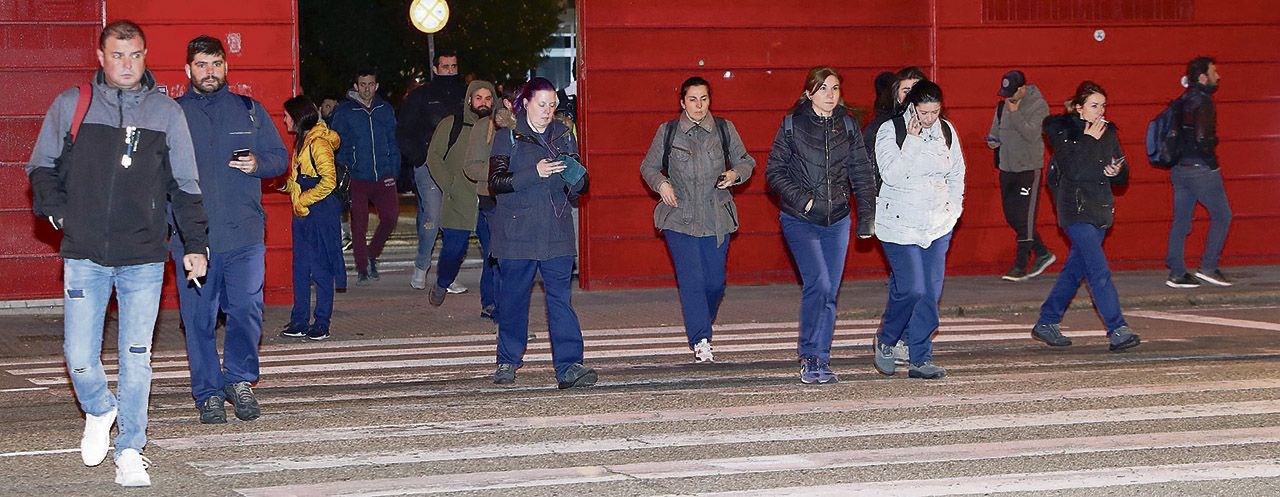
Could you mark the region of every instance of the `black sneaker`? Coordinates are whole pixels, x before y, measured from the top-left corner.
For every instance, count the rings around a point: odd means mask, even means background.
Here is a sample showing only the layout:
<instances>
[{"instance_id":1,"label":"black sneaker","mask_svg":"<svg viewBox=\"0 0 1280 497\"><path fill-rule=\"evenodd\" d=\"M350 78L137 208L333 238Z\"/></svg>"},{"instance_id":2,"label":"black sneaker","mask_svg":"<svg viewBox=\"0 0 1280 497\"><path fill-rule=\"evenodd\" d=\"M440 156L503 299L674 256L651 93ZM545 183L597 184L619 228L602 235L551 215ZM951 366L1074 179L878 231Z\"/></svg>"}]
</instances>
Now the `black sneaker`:
<instances>
[{"instance_id":1,"label":"black sneaker","mask_svg":"<svg viewBox=\"0 0 1280 497\"><path fill-rule=\"evenodd\" d=\"M1203 281L1214 285L1226 287L1232 286L1232 282L1222 274L1220 270L1216 270L1210 273L1206 273L1199 271L1195 272L1195 277Z\"/></svg>"},{"instance_id":2,"label":"black sneaker","mask_svg":"<svg viewBox=\"0 0 1280 497\"><path fill-rule=\"evenodd\" d=\"M306 338L317 341L324 340L330 337L329 327L323 326L312 325L307 331Z\"/></svg>"},{"instance_id":3,"label":"black sneaker","mask_svg":"<svg viewBox=\"0 0 1280 497\"><path fill-rule=\"evenodd\" d=\"M1108 333L1109 341L1109 351L1116 352L1134 347L1140 344L1140 337L1131 331L1129 327L1123 325Z\"/></svg>"},{"instance_id":4,"label":"black sneaker","mask_svg":"<svg viewBox=\"0 0 1280 497\"><path fill-rule=\"evenodd\" d=\"M514 383L515 380L516 370L515 366L511 364L499 364L493 376L493 383L501 385Z\"/></svg>"},{"instance_id":5,"label":"black sneaker","mask_svg":"<svg viewBox=\"0 0 1280 497\"><path fill-rule=\"evenodd\" d=\"M378 263L377 258L369 257L368 260L368 277L373 280L379 280Z\"/></svg>"},{"instance_id":6,"label":"black sneaker","mask_svg":"<svg viewBox=\"0 0 1280 497\"><path fill-rule=\"evenodd\" d=\"M369 284L370 280L370 275L366 272L358 272L357 279L357 285L365 285Z\"/></svg>"},{"instance_id":7,"label":"black sneaker","mask_svg":"<svg viewBox=\"0 0 1280 497\"><path fill-rule=\"evenodd\" d=\"M257 419L261 414L259 404L252 390L250 383L245 381L224 385L224 392L229 400L230 399L235 408L235 414L237 418L243 421L251 421Z\"/></svg>"},{"instance_id":8,"label":"black sneaker","mask_svg":"<svg viewBox=\"0 0 1280 497\"><path fill-rule=\"evenodd\" d=\"M482 308L480 313L480 317L485 319L494 320L496 321L495 315L496 309L496 305L490 305Z\"/></svg>"},{"instance_id":9,"label":"black sneaker","mask_svg":"<svg viewBox=\"0 0 1280 497\"><path fill-rule=\"evenodd\" d=\"M563 389L582 387L588 387L593 385L598 381L598 376L594 369L586 367L581 364L573 364L566 372L563 377L558 379L558 388Z\"/></svg>"},{"instance_id":10,"label":"black sneaker","mask_svg":"<svg viewBox=\"0 0 1280 497\"><path fill-rule=\"evenodd\" d=\"M1035 258L1032 262L1030 271L1026 275L1025 279L1031 279L1041 274L1053 264L1057 260L1055 255L1051 252L1047 252Z\"/></svg>"},{"instance_id":11,"label":"black sneaker","mask_svg":"<svg viewBox=\"0 0 1280 497\"><path fill-rule=\"evenodd\" d=\"M285 337L298 338L306 336L308 325L302 323L290 322L280 329L280 335Z\"/></svg>"},{"instance_id":12,"label":"black sneaker","mask_svg":"<svg viewBox=\"0 0 1280 497\"><path fill-rule=\"evenodd\" d=\"M1033 327L1031 334L1032 338L1045 343L1048 345L1058 347L1072 345L1072 341L1061 333L1059 324L1038 324Z\"/></svg>"},{"instance_id":13,"label":"black sneaker","mask_svg":"<svg viewBox=\"0 0 1280 497\"><path fill-rule=\"evenodd\" d=\"M1026 280L1028 277L1026 270L1018 266L1012 266L1001 278L1006 281L1018 282Z\"/></svg>"},{"instance_id":14,"label":"black sneaker","mask_svg":"<svg viewBox=\"0 0 1280 497\"><path fill-rule=\"evenodd\" d=\"M1183 274L1178 276L1172 276L1164 283L1171 288L1196 288L1201 285L1200 281L1187 273Z\"/></svg>"},{"instance_id":15,"label":"black sneaker","mask_svg":"<svg viewBox=\"0 0 1280 497\"><path fill-rule=\"evenodd\" d=\"M201 424L221 424L227 422L226 414L224 405L226 400L223 396L215 394L207 398L198 405Z\"/></svg>"}]
</instances>

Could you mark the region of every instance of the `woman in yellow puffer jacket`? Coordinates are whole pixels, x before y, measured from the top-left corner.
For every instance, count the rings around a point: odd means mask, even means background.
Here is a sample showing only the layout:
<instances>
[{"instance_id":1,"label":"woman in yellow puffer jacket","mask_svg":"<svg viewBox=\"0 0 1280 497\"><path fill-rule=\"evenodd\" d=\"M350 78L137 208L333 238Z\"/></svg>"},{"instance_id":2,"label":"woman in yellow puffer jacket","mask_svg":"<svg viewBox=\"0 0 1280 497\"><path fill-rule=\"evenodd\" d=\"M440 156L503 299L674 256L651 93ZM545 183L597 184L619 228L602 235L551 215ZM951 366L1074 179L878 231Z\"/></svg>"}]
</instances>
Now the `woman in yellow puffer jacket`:
<instances>
[{"instance_id":1,"label":"woman in yellow puffer jacket","mask_svg":"<svg viewBox=\"0 0 1280 497\"><path fill-rule=\"evenodd\" d=\"M285 123L289 132L296 134L295 151L284 190L291 196L293 212L292 228L293 282L294 302L290 321L281 331L282 336L322 340L328 338L335 289L346 288L346 273L341 251L341 205L334 191L337 181L334 155L341 138L319 119L319 113L313 102L300 95L285 101ZM316 286L316 302L313 322L310 305L311 287Z\"/></svg>"}]
</instances>

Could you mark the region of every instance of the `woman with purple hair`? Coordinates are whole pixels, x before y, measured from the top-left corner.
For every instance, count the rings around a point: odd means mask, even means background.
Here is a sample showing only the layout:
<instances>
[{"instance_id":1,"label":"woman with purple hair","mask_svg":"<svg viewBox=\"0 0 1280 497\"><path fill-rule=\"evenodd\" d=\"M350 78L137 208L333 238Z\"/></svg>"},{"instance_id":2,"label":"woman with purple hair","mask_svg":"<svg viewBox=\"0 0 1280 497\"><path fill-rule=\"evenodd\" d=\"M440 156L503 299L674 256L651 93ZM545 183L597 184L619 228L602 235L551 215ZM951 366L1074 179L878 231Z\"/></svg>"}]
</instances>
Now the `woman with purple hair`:
<instances>
[{"instance_id":1,"label":"woman with purple hair","mask_svg":"<svg viewBox=\"0 0 1280 497\"><path fill-rule=\"evenodd\" d=\"M597 373L583 365L583 341L579 321L571 305L571 279L576 252L571 200L586 188L587 176L579 156L576 140L570 130L554 117L558 102L556 88L545 78L534 78L525 85L516 101L515 127L496 131L490 153L489 186L496 200L492 233L492 255L499 260L497 368L493 377L496 384L512 384L527 347L528 311L535 274L540 274L544 284L546 310L556 378L560 389L595 385Z\"/></svg>"}]
</instances>

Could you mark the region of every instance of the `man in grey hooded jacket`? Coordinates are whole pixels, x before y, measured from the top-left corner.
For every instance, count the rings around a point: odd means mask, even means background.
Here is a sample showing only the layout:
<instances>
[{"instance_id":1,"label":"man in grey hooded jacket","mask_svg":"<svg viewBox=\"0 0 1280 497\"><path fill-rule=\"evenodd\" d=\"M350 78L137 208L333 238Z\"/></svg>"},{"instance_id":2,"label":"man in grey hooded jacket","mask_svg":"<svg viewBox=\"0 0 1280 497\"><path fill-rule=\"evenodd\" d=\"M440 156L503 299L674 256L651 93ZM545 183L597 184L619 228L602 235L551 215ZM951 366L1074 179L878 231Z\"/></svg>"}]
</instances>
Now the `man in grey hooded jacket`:
<instances>
[{"instance_id":1,"label":"man in grey hooded jacket","mask_svg":"<svg viewBox=\"0 0 1280 497\"><path fill-rule=\"evenodd\" d=\"M999 172L1001 197L1005 219L1017 236L1017 249L1013 265L1001 279L1009 281L1023 281L1037 276L1055 262L1056 258L1043 243L1035 228L1041 173L1044 163L1044 146L1041 138L1043 121L1049 114L1048 105L1036 86L1027 84L1024 74L1016 69L1003 75L998 93L1002 100L997 107L989 134L986 138L988 147L995 150L995 162ZM1034 253L1034 259L1028 269L1028 261Z\"/></svg>"}]
</instances>

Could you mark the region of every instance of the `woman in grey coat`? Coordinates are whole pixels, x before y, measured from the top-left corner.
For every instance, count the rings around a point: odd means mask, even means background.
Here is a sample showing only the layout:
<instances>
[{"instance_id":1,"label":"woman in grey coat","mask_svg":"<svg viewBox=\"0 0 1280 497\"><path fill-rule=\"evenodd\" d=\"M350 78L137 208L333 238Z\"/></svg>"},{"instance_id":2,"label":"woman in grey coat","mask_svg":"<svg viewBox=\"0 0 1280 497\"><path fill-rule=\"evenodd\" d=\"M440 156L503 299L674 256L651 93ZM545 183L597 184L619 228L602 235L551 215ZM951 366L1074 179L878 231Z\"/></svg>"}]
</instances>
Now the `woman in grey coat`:
<instances>
[{"instance_id":1,"label":"woman in grey coat","mask_svg":"<svg viewBox=\"0 0 1280 497\"><path fill-rule=\"evenodd\" d=\"M726 268L729 234L739 229L738 214L729 189L749 179L755 164L731 122L710 115L710 86L706 80L695 76L683 81L680 90L681 117L659 126L641 166L641 173L645 181L661 198L654 211L654 226L662 232L674 264L687 337L696 362L712 362L712 326L726 288Z\"/></svg>"}]
</instances>

